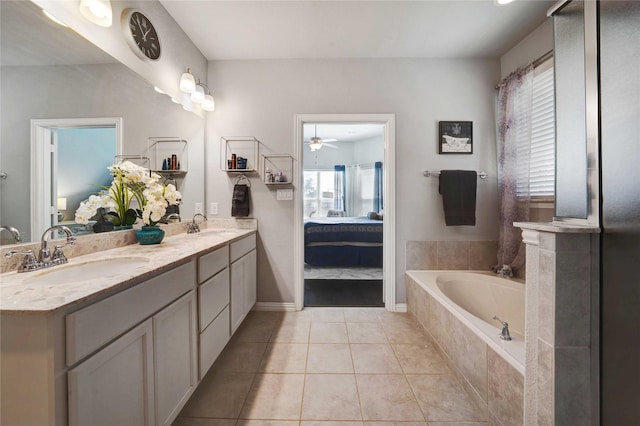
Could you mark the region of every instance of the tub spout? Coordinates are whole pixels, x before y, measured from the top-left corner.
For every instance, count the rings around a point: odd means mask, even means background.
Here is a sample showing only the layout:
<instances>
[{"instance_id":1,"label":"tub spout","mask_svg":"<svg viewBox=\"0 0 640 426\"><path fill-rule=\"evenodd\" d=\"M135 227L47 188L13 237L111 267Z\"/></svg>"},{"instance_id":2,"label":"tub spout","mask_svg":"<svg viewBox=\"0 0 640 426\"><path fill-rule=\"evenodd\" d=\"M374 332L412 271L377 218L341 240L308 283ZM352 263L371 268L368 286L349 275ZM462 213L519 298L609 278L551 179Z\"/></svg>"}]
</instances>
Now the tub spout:
<instances>
[{"instance_id":1,"label":"tub spout","mask_svg":"<svg viewBox=\"0 0 640 426\"><path fill-rule=\"evenodd\" d=\"M493 315L493 319L498 321L500 322L502 327L501 331L499 335L500 339L508 341L511 341L512 339L509 332L509 325L507 322L503 321L498 317Z\"/></svg>"}]
</instances>

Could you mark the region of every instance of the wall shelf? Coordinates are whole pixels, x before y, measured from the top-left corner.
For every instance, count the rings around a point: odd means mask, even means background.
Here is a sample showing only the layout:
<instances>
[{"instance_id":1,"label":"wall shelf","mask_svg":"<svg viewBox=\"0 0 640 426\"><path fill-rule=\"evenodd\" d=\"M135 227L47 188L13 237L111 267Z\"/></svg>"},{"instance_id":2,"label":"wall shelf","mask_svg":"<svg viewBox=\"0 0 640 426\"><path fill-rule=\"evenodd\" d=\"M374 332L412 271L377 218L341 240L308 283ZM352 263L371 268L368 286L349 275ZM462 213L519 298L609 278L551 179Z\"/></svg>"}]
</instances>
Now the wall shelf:
<instances>
[{"instance_id":1,"label":"wall shelf","mask_svg":"<svg viewBox=\"0 0 640 426\"><path fill-rule=\"evenodd\" d=\"M220 145L220 170L230 173L249 173L258 171L258 160L259 146L260 142L254 137L250 136L226 136L221 138ZM243 158L246 162L243 168Z\"/></svg>"},{"instance_id":2,"label":"wall shelf","mask_svg":"<svg viewBox=\"0 0 640 426\"><path fill-rule=\"evenodd\" d=\"M188 170L188 152L187 141L176 137L150 137L148 140L148 154L150 161L150 168L153 172L157 173L166 178L184 177Z\"/></svg>"},{"instance_id":3,"label":"wall shelf","mask_svg":"<svg viewBox=\"0 0 640 426\"><path fill-rule=\"evenodd\" d=\"M261 169L263 182L268 186L278 186L291 185L292 183L293 167L293 157L287 154L266 154L262 156L262 164Z\"/></svg>"}]
</instances>

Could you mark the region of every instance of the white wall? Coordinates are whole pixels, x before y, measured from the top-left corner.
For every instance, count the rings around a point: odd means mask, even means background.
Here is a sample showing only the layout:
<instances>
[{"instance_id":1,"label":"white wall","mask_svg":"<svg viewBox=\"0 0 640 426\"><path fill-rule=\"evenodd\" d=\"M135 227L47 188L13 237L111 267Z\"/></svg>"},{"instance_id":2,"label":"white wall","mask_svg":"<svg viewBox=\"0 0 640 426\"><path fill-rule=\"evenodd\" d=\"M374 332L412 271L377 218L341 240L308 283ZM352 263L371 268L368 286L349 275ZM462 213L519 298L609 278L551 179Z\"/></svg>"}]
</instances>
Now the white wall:
<instances>
[{"instance_id":1,"label":"white wall","mask_svg":"<svg viewBox=\"0 0 640 426\"><path fill-rule=\"evenodd\" d=\"M8 174L8 178L0 182L3 188L0 192L2 225L10 225L18 228L26 241L30 241L29 219L30 197L30 119L64 118L123 117L123 154L145 154L148 136L179 136L189 141L189 171L180 188L187 203L180 207L182 216L189 220L194 213L193 202L204 202L204 120L172 103L168 97L156 93L151 86L122 64L104 64L100 65L65 66L1 67L1 148L0 169Z\"/></svg>"},{"instance_id":2,"label":"white wall","mask_svg":"<svg viewBox=\"0 0 640 426\"><path fill-rule=\"evenodd\" d=\"M518 68L528 64L541 57L553 49L553 30L552 19L549 17L546 21L502 56L500 61L501 67L501 77L504 78Z\"/></svg>"},{"instance_id":3,"label":"white wall","mask_svg":"<svg viewBox=\"0 0 640 426\"><path fill-rule=\"evenodd\" d=\"M233 177L219 170L219 138L224 135L253 135L263 142L263 149L276 153L294 154L294 114L315 113L392 113L396 115L397 283L397 301L404 302L405 244L407 240L497 240L497 202L494 115L494 87L500 76L500 66L497 60L398 59L376 60L334 60L294 60L210 61L208 82L216 96L217 112L208 116L206 134L207 156L207 200L220 203L220 216L229 217ZM257 175L252 180L252 215L258 219L259 233L258 272L258 302L294 302L293 250L294 209L291 201L276 201L276 192L264 187ZM469 169L488 172L490 177L478 183L477 223L476 227L445 227L437 178L423 178L422 170ZM468 120L474 123L474 155L437 155L437 124L438 120Z\"/></svg>"}]
</instances>

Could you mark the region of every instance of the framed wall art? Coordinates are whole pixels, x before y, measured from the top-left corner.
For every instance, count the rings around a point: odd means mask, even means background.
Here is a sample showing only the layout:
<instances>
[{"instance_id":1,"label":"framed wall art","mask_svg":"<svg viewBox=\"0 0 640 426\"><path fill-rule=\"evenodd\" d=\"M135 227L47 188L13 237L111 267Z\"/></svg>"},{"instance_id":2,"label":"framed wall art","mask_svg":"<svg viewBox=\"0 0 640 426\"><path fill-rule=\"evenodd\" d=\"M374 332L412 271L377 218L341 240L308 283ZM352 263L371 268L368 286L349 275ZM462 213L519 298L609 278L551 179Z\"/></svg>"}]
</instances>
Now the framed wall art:
<instances>
[{"instance_id":1,"label":"framed wall art","mask_svg":"<svg viewBox=\"0 0 640 426\"><path fill-rule=\"evenodd\" d=\"M438 154L473 154L472 126L472 121L439 121Z\"/></svg>"}]
</instances>

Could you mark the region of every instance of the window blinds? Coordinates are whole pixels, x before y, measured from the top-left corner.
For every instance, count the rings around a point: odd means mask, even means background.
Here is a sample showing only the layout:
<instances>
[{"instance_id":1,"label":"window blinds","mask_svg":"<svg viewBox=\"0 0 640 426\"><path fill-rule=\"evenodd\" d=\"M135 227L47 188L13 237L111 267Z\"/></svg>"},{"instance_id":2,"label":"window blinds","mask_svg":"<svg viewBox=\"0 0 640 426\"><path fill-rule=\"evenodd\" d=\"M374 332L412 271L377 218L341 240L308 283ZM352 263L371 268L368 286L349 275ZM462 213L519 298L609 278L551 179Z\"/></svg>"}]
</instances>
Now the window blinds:
<instances>
[{"instance_id":1,"label":"window blinds","mask_svg":"<svg viewBox=\"0 0 640 426\"><path fill-rule=\"evenodd\" d=\"M529 187L530 197L535 198L553 198L555 190L555 124L554 101L554 74L551 59L548 62L540 66L534 76L533 87L531 117L531 133Z\"/></svg>"}]
</instances>

